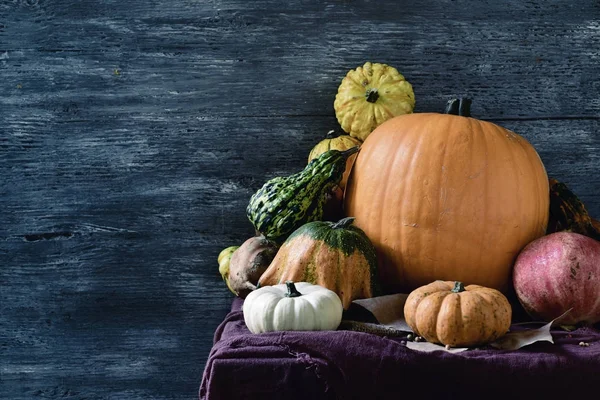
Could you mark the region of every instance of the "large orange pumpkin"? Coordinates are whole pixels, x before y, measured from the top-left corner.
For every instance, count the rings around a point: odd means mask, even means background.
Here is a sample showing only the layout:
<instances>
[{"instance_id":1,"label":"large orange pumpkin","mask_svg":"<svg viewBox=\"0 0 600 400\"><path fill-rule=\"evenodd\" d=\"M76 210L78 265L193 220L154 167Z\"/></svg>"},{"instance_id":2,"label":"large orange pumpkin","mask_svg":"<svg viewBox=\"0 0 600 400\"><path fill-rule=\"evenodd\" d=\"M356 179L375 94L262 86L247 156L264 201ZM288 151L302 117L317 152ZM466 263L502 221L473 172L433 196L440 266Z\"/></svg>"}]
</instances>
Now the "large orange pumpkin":
<instances>
[{"instance_id":1,"label":"large orange pumpkin","mask_svg":"<svg viewBox=\"0 0 600 400\"><path fill-rule=\"evenodd\" d=\"M450 103L447 111L461 115L421 113L398 116L383 123L371 133L362 146L349 179L345 195L346 214L355 218L355 225L365 232L377 249L381 285L389 292L408 291L436 280L450 280L489 287L504 291L509 287L512 267L517 255L527 244L545 233L549 210L549 187L547 174L538 153L526 139L495 124L468 117L468 102Z\"/></svg>"}]
</instances>

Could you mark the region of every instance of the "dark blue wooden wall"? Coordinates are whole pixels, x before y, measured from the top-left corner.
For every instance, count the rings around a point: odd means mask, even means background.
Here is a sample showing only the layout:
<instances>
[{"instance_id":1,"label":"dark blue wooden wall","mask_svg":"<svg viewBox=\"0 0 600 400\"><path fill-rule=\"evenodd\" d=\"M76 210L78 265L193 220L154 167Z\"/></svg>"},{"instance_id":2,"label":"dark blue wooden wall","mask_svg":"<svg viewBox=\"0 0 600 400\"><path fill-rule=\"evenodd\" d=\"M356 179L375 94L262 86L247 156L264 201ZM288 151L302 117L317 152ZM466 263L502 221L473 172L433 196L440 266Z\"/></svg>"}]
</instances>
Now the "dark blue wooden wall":
<instances>
[{"instance_id":1,"label":"dark blue wooden wall","mask_svg":"<svg viewBox=\"0 0 600 400\"><path fill-rule=\"evenodd\" d=\"M471 96L474 116L496 122L523 135L537 147L550 175L570 185L597 218L600 214L600 2L590 0L520 1L378 0L280 1L210 0L0 0L0 399L194 399L215 331L233 300L218 274L217 255L223 247L240 244L254 233L243 211L251 194L267 179L302 169L309 151L329 130L338 128L332 106L338 84L348 70L371 60L396 66L414 86L417 101L416 112L440 111L450 97Z\"/></svg>"}]
</instances>

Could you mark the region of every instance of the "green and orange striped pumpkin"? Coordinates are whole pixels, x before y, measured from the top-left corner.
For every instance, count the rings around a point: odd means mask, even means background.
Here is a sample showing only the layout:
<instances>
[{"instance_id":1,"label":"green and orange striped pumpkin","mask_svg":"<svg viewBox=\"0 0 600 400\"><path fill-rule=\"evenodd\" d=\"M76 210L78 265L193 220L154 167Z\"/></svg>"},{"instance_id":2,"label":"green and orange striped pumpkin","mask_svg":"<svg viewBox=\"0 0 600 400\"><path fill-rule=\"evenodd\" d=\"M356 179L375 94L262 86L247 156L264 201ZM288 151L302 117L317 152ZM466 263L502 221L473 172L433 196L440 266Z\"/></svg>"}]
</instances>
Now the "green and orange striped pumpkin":
<instances>
[{"instance_id":1,"label":"green and orange striped pumpkin","mask_svg":"<svg viewBox=\"0 0 600 400\"><path fill-rule=\"evenodd\" d=\"M375 248L363 231L352 225L354 218L349 217L336 222L316 221L305 224L292 233L280 248L274 259L258 281L258 287L280 284L290 281L301 281L319 285L335 292L341 298L344 309L348 309L353 300L373 297L379 294L376 253Z\"/></svg>"}]
</instances>

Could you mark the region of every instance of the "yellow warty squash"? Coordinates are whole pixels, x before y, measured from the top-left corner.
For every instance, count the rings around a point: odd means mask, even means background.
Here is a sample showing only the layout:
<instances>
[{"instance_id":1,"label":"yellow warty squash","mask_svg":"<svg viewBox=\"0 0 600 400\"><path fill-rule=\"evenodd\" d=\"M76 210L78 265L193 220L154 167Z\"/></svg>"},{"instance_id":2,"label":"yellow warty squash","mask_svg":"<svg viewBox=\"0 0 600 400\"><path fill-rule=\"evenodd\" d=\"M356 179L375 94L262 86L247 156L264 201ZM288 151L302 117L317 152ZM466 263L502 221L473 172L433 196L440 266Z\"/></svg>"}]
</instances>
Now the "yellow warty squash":
<instances>
[{"instance_id":1,"label":"yellow warty squash","mask_svg":"<svg viewBox=\"0 0 600 400\"><path fill-rule=\"evenodd\" d=\"M412 86L397 69L386 64L366 62L364 65L348 72L339 86L334 103L334 108L337 119L343 130L352 136L364 141L375 128L385 121L393 117L404 114L412 113L415 105L415 98Z\"/></svg>"}]
</instances>

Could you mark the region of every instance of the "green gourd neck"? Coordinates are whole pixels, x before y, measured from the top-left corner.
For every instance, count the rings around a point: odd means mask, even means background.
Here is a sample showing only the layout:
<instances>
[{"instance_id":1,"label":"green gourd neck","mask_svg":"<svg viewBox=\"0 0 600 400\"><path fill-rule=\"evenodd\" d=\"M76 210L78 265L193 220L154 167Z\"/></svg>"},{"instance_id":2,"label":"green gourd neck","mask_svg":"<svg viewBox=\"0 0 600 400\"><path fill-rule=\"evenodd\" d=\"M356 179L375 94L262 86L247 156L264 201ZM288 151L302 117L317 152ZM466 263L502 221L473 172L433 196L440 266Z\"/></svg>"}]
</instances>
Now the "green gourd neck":
<instances>
[{"instance_id":1,"label":"green gourd neck","mask_svg":"<svg viewBox=\"0 0 600 400\"><path fill-rule=\"evenodd\" d=\"M471 117L471 112L470 108L471 106L472 100L467 98L460 98L458 99L453 99L449 100L446 106L445 114L462 116L467 117Z\"/></svg>"},{"instance_id":2,"label":"green gourd neck","mask_svg":"<svg viewBox=\"0 0 600 400\"><path fill-rule=\"evenodd\" d=\"M466 290L463 283L458 281L456 281L455 283L454 281L454 286L452 290L453 293L458 293L463 292Z\"/></svg>"},{"instance_id":3,"label":"green gourd neck","mask_svg":"<svg viewBox=\"0 0 600 400\"><path fill-rule=\"evenodd\" d=\"M294 284L293 281L286 281L285 283L287 288L287 292L285 295L285 297L293 298L298 297L302 295L297 289Z\"/></svg>"},{"instance_id":4,"label":"green gourd neck","mask_svg":"<svg viewBox=\"0 0 600 400\"><path fill-rule=\"evenodd\" d=\"M352 155L360 151L360 146L355 146L351 148L343 151L341 153L344 158L347 158Z\"/></svg>"}]
</instances>

